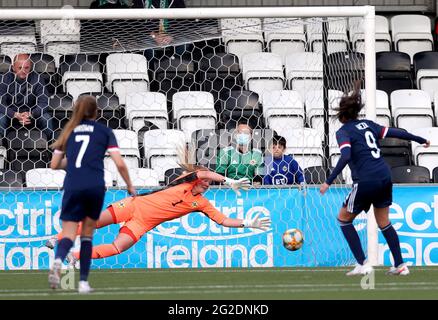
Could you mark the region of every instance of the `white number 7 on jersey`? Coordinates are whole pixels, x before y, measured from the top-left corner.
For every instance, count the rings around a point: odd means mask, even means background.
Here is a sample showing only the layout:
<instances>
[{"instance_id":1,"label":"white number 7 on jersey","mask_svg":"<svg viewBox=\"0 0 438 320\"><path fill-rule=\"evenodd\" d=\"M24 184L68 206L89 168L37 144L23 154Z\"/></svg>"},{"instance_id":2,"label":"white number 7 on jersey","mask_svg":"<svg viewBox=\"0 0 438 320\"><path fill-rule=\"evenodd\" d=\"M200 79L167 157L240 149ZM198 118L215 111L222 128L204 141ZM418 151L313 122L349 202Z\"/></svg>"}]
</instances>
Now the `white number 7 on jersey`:
<instances>
[{"instance_id":1,"label":"white number 7 on jersey","mask_svg":"<svg viewBox=\"0 0 438 320\"><path fill-rule=\"evenodd\" d=\"M79 135L75 136L75 142L82 142L75 164L76 168L80 168L83 157L88 146L90 140L90 136L88 135Z\"/></svg>"}]
</instances>

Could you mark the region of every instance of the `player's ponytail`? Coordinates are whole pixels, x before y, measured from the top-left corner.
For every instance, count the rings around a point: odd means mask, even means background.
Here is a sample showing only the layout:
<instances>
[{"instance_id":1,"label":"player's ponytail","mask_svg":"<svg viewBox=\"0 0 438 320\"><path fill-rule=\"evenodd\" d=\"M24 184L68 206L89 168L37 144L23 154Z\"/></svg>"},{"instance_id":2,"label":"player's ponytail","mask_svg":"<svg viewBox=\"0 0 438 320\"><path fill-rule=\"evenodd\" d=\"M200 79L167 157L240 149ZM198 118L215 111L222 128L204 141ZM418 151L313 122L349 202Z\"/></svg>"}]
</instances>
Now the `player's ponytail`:
<instances>
[{"instance_id":1,"label":"player's ponytail","mask_svg":"<svg viewBox=\"0 0 438 320\"><path fill-rule=\"evenodd\" d=\"M353 92L349 95L347 94L342 97L339 104L339 107L333 109L338 112L336 116L340 122L344 123L350 120L354 120L358 118L360 112L363 107L360 90L361 82L356 80Z\"/></svg>"},{"instance_id":2,"label":"player's ponytail","mask_svg":"<svg viewBox=\"0 0 438 320\"><path fill-rule=\"evenodd\" d=\"M97 107L96 98L91 96L83 96L78 98L74 105L73 109L73 113L71 118L65 126L63 130L58 138L50 147L53 149L64 151L66 150L66 146L68 139L74 128L78 126L82 120L91 119L95 119L97 115Z\"/></svg>"},{"instance_id":3,"label":"player's ponytail","mask_svg":"<svg viewBox=\"0 0 438 320\"><path fill-rule=\"evenodd\" d=\"M178 165L182 168L185 173L190 173L195 172L200 170L204 170L208 171L208 168L198 165L194 164L195 155L191 153L191 150L195 150L195 148L191 148L184 146L179 146L178 149Z\"/></svg>"}]
</instances>

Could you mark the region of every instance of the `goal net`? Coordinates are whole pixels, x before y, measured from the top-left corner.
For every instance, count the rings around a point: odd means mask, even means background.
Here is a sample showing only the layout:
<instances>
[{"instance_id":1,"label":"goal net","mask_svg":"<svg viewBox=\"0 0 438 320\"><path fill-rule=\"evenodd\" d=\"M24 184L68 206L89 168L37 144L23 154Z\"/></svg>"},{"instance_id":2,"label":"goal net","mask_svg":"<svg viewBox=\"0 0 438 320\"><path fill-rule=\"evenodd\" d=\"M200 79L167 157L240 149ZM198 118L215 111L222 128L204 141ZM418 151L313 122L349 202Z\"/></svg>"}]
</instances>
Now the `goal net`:
<instances>
[{"instance_id":1,"label":"goal net","mask_svg":"<svg viewBox=\"0 0 438 320\"><path fill-rule=\"evenodd\" d=\"M336 222L338 210L350 190L351 174L347 167L325 196L319 195L319 188L341 155L334 134L340 126L334 111L343 93L350 91L355 81L360 81L367 104L364 112L371 118L375 117L374 29L374 8L369 7L287 8L233 8L162 10L2 10L0 17L0 79L2 135L0 150L0 269L47 269L55 253L45 246L45 241L60 231L61 188L65 173L48 169L52 153L48 146L59 134L71 115L74 101L81 95L95 95L100 110L98 121L113 129L135 185L139 191L153 190L166 185L182 172L178 164L178 152L182 145L189 150L190 161L232 178L249 177L253 187L238 197L232 190L214 184L205 195L220 211L232 218L248 218L258 214L272 218L272 228L267 232L222 227L198 212L164 223L147 233L129 250L117 256L92 261L95 268L253 267L337 266L352 265L354 260ZM127 197L124 183L110 159L105 159L106 205ZM355 223L364 247L375 253L375 227L367 225L367 215L361 215ZM282 232L292 228L301 229L305 238L303 248L293 252L282 246ZM112 225L95 231L94 245L113 242L121 225ZM286 143L283 151L298 163L299 170L273 152L273 141L283 136ZM30 115L14 119L14 113ZM386 118L383 114L378 120L383 124Z\"/></svg>"}]
</instances>

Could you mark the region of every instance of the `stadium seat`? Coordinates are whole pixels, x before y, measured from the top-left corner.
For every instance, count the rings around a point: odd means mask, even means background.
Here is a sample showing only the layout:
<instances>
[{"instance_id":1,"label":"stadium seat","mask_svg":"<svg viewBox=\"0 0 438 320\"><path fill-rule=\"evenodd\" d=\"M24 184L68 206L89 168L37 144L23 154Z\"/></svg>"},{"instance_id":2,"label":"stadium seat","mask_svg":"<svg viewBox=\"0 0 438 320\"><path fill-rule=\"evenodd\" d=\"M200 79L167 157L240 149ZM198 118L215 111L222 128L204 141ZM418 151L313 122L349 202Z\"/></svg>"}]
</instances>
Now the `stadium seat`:
<instances>
[{"instance_id":1,"label":"stadium seat","mask_svg":"<svg viewBox=\"0 0 438 320\"><path fill-rule=\"evenodd\" d=\"M299 92L292 90L276 90L265 92L262 97L263 109L263 116L268 127L277 131L288 128L300 128L304 127L305 121L305 117L304 104L300 95Z\"/></svg>"},{"instance_id":2,"label":"stadium seat","mask_svg":"<svg viewBox=\"0 0 438 320\"><path fill-rule=\"evenodd\" d=\"M253 129L258 128L264 128L261 105L260 106L258 93L242 90L233 90L229 92L224 92L220 99L222 103L220 118L226 129L234 129L239 121L246 121Z\"/></svg>"},{"instance_id":3,"label":"stadium seat","mask_svg":"<svg viewBox=\"0 0 438 320\"><path fill-rule=\"evenodd\" d=\"M283 72L283 66L282 59L280 56L273 53L265 52L259 53L248 53L242 57L242 71L246 89L255 92L261 96L263 95L263 92L275 90L282 90L285 86L285 78Z\"/></svg>"},{"instance_id":4,"label":"stadium seat","mask_svg":"<svg viewBox=\"0 0 438 320\"><path fill-rule=\"evenodd\" d=\"M408 15L396 15L391 18L391 26L392 36L394 43L395 50L398 51L408 53L411 59L411 64L413 61L413 57L417 52L433 50L433 37L431 33L432 28L430 18L425 15L410 14Z\"/></svg>"},{"instance_id":5,"label":"stadium seat","mask_svg":"<svg viewBox=\"0 0 438 320\"><path fill-rule=\"evenodd\" d=\"M126 164L129 170L139 168L140 156L138 138L136 132L129 130L117 129L113 131L117 141L121 156L123 157ZM112 175L112 181L117 180L118 172L117 168L112 160L108 154L104 160L105 169L109 171Z\"/></svg>"},{"instance_id":6,"label":"stadium seat","mask_svg":"<svg viewBox=\"0 0 438 320\"><path fill-rule=\"evenodd\" d=\"M350 51L346 52L337 52L329 54L327 58L327 73L328 87L329 89L338 90L344 92L349 92L353 90L356 81L361 81L363 84L365 77L365 57L363 53L357 52Z\"/></svg>"},{"instance_id":7,"label":"stadium seat","mask_svg":"<svg viewBox=\"0 0 438 320\"><path fill-rule=\"evenodd\" d=\"M49 97L49 108L53 111L54 119L53 117L55 131L63 128L68 121L72 113L73 107L73 97L68 94L57 94Z\"/></svg>"},{"instance_id":8,"label":"stadium seat","mask_svg":"<svg viewBox=\"0 0 438 320\"><path fill-rule=\"evenodd\" d=\"M321 137L323 136L324 132L324 105L323 90L317 90L315 91L308 91L306 95L305 105L306 111L306 115L307 121L310 127L318 131ZM334 132L342 126L342 123L339 122L336 117L336 111L333 109L339 107L339 102L343 94L341 91L335 90L328 90L328 98L329 104L328 108L329 118L329 125L330 131Z\"/></svg>"},{"instance_id":9,"label":"stadium seat","mask_svg":"<svg viewBox=\"0 0 438 320\"><path fill-rule=\"evenodd\" d=\"M240 62L242 62L242 58L246 53L262 52L264 48L264 40L262 32L262 23L261 19L255 18L248 18L242 19L221 19L220 25L223 41L226 47L226 52L228 53L235 54L238 58Z\"/></svg>"},{"instance_id":10,"label":"stadium seat","mask_svg":"<svg viewBox=\"0 0 438 320\"><path fill-rule=\"evenodd\" d=\"M438 91L436 92L435 93L433 99L434 99L433 102L433 106L435 117L435 122L438 127Z\"/></svg>"},{"instance_id":11,"label":"stadium seat","mask_svg":"<svg viewBox=\"0 0 438 320\"><path fill-rule=\"evenodd\" d=\"M50 153L48 149L48 145L47 138L44 133L36 129L29 129L24 128L22 129L13 129L8 132L6 138L9 143L8 155L7 156L9 164L9 168L17 172L22 172L37 168L46 168L48 163L49 163Z\"/></svg>"},{"instance_id":12,"label":"stadium seat","mask_svg":"<svg viewBox=\"0 0 438 320\"><path fill-rule=\"evenodd\" d=\"M391 108L395 126L405 129L409 131L415 128L429 127L433 126L434 121L434 117L431 103L431 99L428 93L424 91L412 89L413 90L405 89L403 90L396 90L391 93L390 98Z\"/></svg>"},{"instance_id":13,"label":"stadium seat","mask_svg":"<svg viewBox=\"0 0 438 320\"><path fill-rule=\"evenodd\" d=\"M59 71L62 78L62 81L64 92L68 93L72 96L74 101L83 93L88 92L102 92L103 86L102 68L99 62L99 56L96 54L72 54L68 55L61 55L60 60Z\"/></svg>"},{"instance_id":14,"label":"stadium seat","mask_svg":"<svg viewBox=\"0 0 438 320\"><path fill-rule=\"evenodd\" d=\"M129 171L131 181L134 186L139 187L154 187L159 186L159 177L157 172L151 169L145 168L131 168ZM126 187L126 183L120 175L117 175L117 186L122 187Z\"/></svg>"},{"instance_id":15,"label":"stadium seat","mask_svg":"<svg viewBox=\"0 0 438 320\"><path fill-rule=\"evenodd\" d=\"M23 172L17 172L9 170L1 169L0 170L0 187L3 187L20 188L24 186Z\"/></svg>"},{"instance_id":16,"label":"stadium seat","mask_svg":"<svg viewBox=\"0 0 438 320\"><path fill-rule=\"evenodd\" d=\"M328 169L322 166L315 166L311 167L308 167L304 169L305 180L307 184L323 184L333 169L332 167ZM337 175L339 176L334 180L333 184L342 184L343 182L341 175Z\"/></svg>"},{"instance_id":17,"label":"stadium seat","mask_svg":"<svg viewBox=\"0 0 438 320\"><path fill-rule=\"evenodd\" d=\"M129 128L137 133L144 126L145 120L149 121L154 124L160 129L167 129L168 117L166 97L163 93L155 92L139 92L135 93L129 93L126 97L126 116Z\"/></svg>"},{"instance_id":18,"label":"stadium seat","mask_svg":"<svg viewBox=\"0 0 438 320\"><path fill-rule=\"evenodd\" d=\"M41 42L44 46L45 52L54 56L56 65L57 67L59 64L59 55L80 53L80 38L81 24L79 20L40 20L40 32Z\"/></svg>"},{"instance_id":19,"label":"stadium seat","mask_svg":"<svg viewBox=\"0 0 438 320\"><path fill-rule=\"evenodd\" d=\"M50 96L54 94L58 86L58 76L56 68L55 61L54 57L48 54L40 53L33 53L29 55L33 65L33 71L39 74L40 77L44 79L47 84L47 90Z\"/></svg>"},{"instance_id":20,"label":"stadium seat","mask_svg":"<svg viewBox=\"0 0 438 320\"><path fill-rule=\"evenodd\" d=\"M185 133L187 142L189 141L193 132L199 129L214 129L216 125L217 115L214 106L214 101L213 96L210 92L192 91L181 91L174 94L172 104L173 118L177 124L177 128Z\"/></svg>"},{"instance_id":21,"label":"stadium seat","mask_svg":"<svg viewBox=\"0 0 438 320\"><path fill-rule=\"evenodd\" d=\"M110 91L116 93L119 98L120 105L125 105L126 99L126 94L134 92L144 92L149 91L148 63L145 57L141 54L121 53L111 53L106 58L106 71L107 75L106 88Z\"/></svg>"},{"instance_id":22,"label":"stadium seat","mask_svg":"<svg viewBox=\"0 0 438 320\"><path fill-rule=\"evenodd\" d=\"M35 28L34 21L11 21L12 24L9 26L2 25L2 28L0 36L0 54L7 55L13 60L14 56L21 53L32 53L36 52L37 44L35 33Z\"/></svg>"},{"instance_id":23,"label":"stadium seat","mask_svg":"<svg viewBox=\"0 0 438 320\"><path fill-rule=\"evenodd\" d=\"M408 166L412 164L412 153L411 149L410 142L406 140L396 138L386 137L387 138L380 139L379 142L381 154L387 164L391 167L404 166Z\"/></svg>"},{"instance_id":24,"label":"stadium seat","mask_svg":"<svg viewBox=\"0 0 438 320\"><path fill-rule=\"evenodd\" d=\"M389 101L388 94L384 91L380 90L376 90L376 123L380 124L380 125L388 127L392 125L392 119L391 112L389 106ZM361 111L360 115L364 117L366 116L366 98L365 90L361 90L362 103L365 104L365 106Z\"/></svg>"},{"instance_id":25,"label":"stadium seat","mask_svg":"<svg viewBox=\"0 0 438 320\"><path fill-rule=\"evenodd\" d=\"M190 55L190 54L180 56L176 55L171 57L163 57L154 63L155 66L154 71L154 78L151 84L151 91L156 91L166 94L168 111L171 112L173 94L180 91L199 91L200 87L198 83L196 83L195 78L196 67L194 62Z\"/></svg>"},{"instance_id":26,"label":"stadium seat","mask_svg":"<svg viewBox=\"0 0 438 320\"><path fill-rule=\"evenodd\" d=\"M429 94L432 99L437 91L438 83L438 52L427 51L425 52L419 52L414 55L413 61L414 69L414 73L416 78L417 88L425 91L429 93Z\"/></svg>"},{"instance_id":27,"label":"stadium seat","mask_svg":"<svg viewBox=\"0 0 438 320\"><path fill-rule=\"evenodd\" d=\"M197 82L200 83L202 91L210 92L213 94L215 101L215 108L218 113L220 110L220 102L219 97L224 92L229 92L232 90L243 90L243 82L242 75L240 71L239 61L236 55L225 53L211 53L201 57L199 64L199 69L197 73Z\"/></svg>"},{"instance_id":28,"label":"stadium seat","mask_svg":"<svg viewBox=\"0 0 438 320\"><path fill-rule=\"evenodd\" d=\"M9 72L12 65L12 61L10 57L8 55L0 54L0 74L3 74Z\"/></svg>"},{"instance_id":29,"label":"stadium seat","mask_svg":"<svg viewBox=\"0 0 438 320\"><path fill-rule=\"evenodd\" d=\"M323 62L322 55L318 53L308 52L303 52L301 53L292 53L287 55L286 58L285 69L288 88L299 92L304 102L306 93L308 90L322 90L323 86Z\"/></svg>"},{"instance_id":30,"label":"stadium seat","mask_svg":"<svg viewBox=\"0 0 438 320\"><path fill-rule=\"evenodd\" d=\"M389 95L392 91L402 89L413 89L413 79L411 73L410 59L409 55L403 52L378 52L376 55L376 66L377 88L384 91Z\"/></svg>"},{"instance_id":31,"label":"stadium seat","mask_svg":"<svg viewBox=\"0 0 438 320\"><path fill-rule=\"evenodd\" d=\"M168 185L181 175L183 174L183 169L179 167L175 168L171 168L166 170L164 176L165 174L165 179L164 183L166 186Z\"/></svg>"},{"instance_id":32,"label":"stadium seat","mask_svg":"<svg viewBox=\"0 0 438 320\"><path fill-rule=\"evenodd\" d=\"M37 168L35 169L31 169L26 172L26 187L42 188L51 187L62 188L63 184L66 173L64 170L53 170L49 168Z\"/></svg>"},{"instance_id":33,"label":"stadium seat","mask_svg":"<svg viewBox=\"0 0 438 320\"><path fill-rule=\"evenodd\" d=\"M91 92L85 92L80 95L90 95L96 98L98 109L98 114L97 121L113 129L120 129L124 128L124 122L122 118L122 112L120 106L119 99L117 95L113 93Z\"/></svg>"},{"instance_id":34,"label":"stadium seat","mask_svg":"<svg viewBox=\"0 0 438 320\"><path fill-rule=\"evenodd\" d=\"M144 134L143 142L145 157L145 161L144 166L151 168L158 172L159 178L160 181L164 182L164 174L167 169L178 167L179 155L184 149L186 145L185 135L182 131L170 129L168 130L156 129L147 131Z\"/></svg>"},{"instance_id":35,"label":"stadium seat","mask_svg":"<svg viewBox=\"0 0 438 320\"><path fill-rule=\"evenodd\" d=\"M400 166L391 168L391 174L393 183L430 183L430 173L428 168L420 166Z\"/></svg>"},{"instance_id":36,"label":"stadium seat","mask_svg":"<svg viewBox=\"0 0 438 320\"><path fill-rule=\"evenodd\" d=\"M433 180L434 183L438 183L438 167L435 167L432 172Z\"/></svg>"},{"instance_id":37,"label":"stadium seat","mask_svg":"<svg viewBox=\"0 0 438 320\"><path fill-rule=\"evenodd\" d=\"M377 15L375 17L375 52L390 51L392 47L392 40L389 31L389 24L388 20L385 16ZM359 52L364 53L364 37L365 39L363 24L363 18L359 17L353 17L348 19L350 38L353 46L353 50Z\"/></svg>"},{"instance_id":38,"label":"stadium seat","mask_svg":"<svg viewBox=\"0 0 438 320\"><path fill-rule=\"evenodd\" d=\"M286 154L292 154L294 158L299 164L302 169L314 166L322 166L323 162L323 157L322 142L320 133L316 130L311 128L302 128L298 129L293 129L285 130L279 134L286 139Z\"/></svg>"},{"instance_id":39,"label":"stadium seat","mask_svg":"<svg viewBox=\"0 0 438 320\"><path fill-rule=\"evenodd\" d=\"M285 58L287 54L295 52L304 52L306 47L306 37L304 31L304 24L297 23L295 19L279 18L265 18L263 21L265 41L268 51L279 55L282 59L283 64L285 64Z\"/></svg>"},{"instance_id":40,"label":"stadium seat","mask_svg":"<svg viewBox=\"0 0 438 320\"><path fill-rule=\"evenodd\" d=\"M3 139L0 139L0 170L6 169L5 168L5 162L7 158L7 149L4 145L3 147L1 140Z\"/></svg>"},{"instance_id":41,"label":"stadium seat","mask_svg":"<svg viewBox=\"0 0 438 320\"><path fill-rule=\"evenodd\" d=\"M214 170L216 165L217 160L216 160L219 150L228 146L231 145L231 141L232 137L231 131L223 129L218 129L214 130L208 129L200 129L192 133L191 142L189 145L190 154L195 154L197 164L207 167Z\"/></svg>"},{"instance_id":42,"label":"stadium seat","mask_svg":"<svg viewBox=\"0 0 438 320\"><path fill-rule=\"evenodd\" d=\"M327 50L328 54L335 52L339 52L348 51L349 47L349 40L347 34L347 20L344 18L328 18L327 41ZM314 19L310 18L307 24L307 31L308 43L309 47L308 50L313 52L322 53L322 45L323 37L322 38L323 29L322 22L320 18Z\"/></svg>"},{"instance_id":43,"label":"stadium seat","mask_svg":"<svg viewBox=\"0 0 438 320\"><path fill-rule=\"evenodd\" d=\"M429 140L430 140L431 144L429 148L425 148L421 145L415 142L411 142L412 152L413 156L415 165L427 167L431 174L438 163L438 127L429 127L427 128L420 128L412 129L412 133L416 135L421 136Z\"/></svg>"}]
</instances>

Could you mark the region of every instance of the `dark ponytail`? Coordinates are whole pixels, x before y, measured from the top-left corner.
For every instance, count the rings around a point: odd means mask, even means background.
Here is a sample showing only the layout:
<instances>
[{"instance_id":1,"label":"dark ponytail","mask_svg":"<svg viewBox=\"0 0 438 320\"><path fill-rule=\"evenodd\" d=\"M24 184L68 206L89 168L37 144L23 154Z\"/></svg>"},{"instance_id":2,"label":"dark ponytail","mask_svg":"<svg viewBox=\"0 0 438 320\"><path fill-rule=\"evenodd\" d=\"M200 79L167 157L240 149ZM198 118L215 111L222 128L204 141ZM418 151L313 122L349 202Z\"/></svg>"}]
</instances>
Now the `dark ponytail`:
<instances>
[{"instance_id":1,"label":"dark ponytail","mask_svg":"<svg viewBox=\"0 0 438 320\"><path fill-rule=\"evenodd\" d=\"M344 123L350 120L354 120L358 118L360 112L363 107L360 89L361 82L356 80L353 92L349 95L344 95L341 99L338 108L334 108L335 111L337 111L337 117L340 122Z\"/></svg>"}]
</instances>

